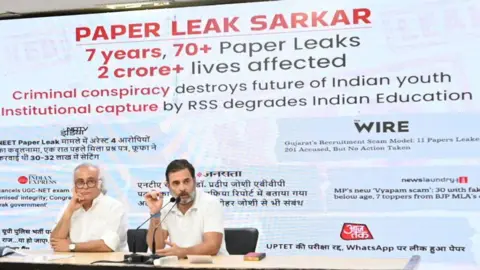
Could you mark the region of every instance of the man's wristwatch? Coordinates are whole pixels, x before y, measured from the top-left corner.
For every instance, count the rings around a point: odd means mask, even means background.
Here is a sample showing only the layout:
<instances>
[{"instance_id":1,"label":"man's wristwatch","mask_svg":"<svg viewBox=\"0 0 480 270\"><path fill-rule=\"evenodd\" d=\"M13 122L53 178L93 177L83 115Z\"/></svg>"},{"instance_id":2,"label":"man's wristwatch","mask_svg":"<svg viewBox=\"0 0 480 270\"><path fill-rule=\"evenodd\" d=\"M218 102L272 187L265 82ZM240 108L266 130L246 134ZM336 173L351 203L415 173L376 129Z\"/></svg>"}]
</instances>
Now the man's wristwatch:
<instances>
[{"instance_id":1,"label":"man's wristwatch","mask_svg":"<svg viewBox=\"0 0 480 270\"><path fill-rule=\"evenodd\" d=\"M73 243L71 243L70 245L69 243L69 248L70 252L74 252L76 247L77 246Z\"/></svg>"}]
</instances>

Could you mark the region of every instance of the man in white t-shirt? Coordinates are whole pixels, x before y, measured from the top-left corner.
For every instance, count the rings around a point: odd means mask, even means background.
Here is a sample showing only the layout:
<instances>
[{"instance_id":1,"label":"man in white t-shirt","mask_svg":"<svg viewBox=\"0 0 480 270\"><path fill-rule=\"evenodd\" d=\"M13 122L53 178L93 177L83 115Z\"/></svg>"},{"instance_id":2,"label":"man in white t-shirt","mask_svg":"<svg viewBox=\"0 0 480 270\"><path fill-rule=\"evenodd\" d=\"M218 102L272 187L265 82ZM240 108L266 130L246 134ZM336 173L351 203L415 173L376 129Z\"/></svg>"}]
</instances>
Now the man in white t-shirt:
<instances>
[{"instance_id":1,"label":"man in white t-shirt","mask_svg":"<svg viewBox=\"0 0 480 270\"><path fill-rule=\"evenodd\" d=\"M55 252L102 252L121 251L128 252L127 237L128 223L127 225L126 214L122 203L109 196L105 195L106 191L100 168L91 164L81 164L74 169L74 181L73 196L70 202L67 203L60 215L57 219L57 223L51 233L50 238L50 243Z\"/></svg>"},{"instance_id":2,"label":"man in white t-shirt","mask_svg":"<svg viewBox=\"0 0 480 270\"><path fill-rule=\"evenodd\" d=\"M152 248L153 233L156 227L159 227L162 219L161 227L155 232L155 244L156 254L168 256L176 256L179 258L184 258L188 255L228 255L225 244L224 235L224 218L222 205L217 198L200 190L196 189L195 169L187 160L181 159L172 161L166 168L166 185L169 189L171 195L176 198L181 198L177 205L167 206L162 210L163 202L162 194L158 191L153 191L146 194L145 199L150 210L150 214L155 217L151 219L147 237L147 241L151 251Z\"/></svg>"}]
</instances>

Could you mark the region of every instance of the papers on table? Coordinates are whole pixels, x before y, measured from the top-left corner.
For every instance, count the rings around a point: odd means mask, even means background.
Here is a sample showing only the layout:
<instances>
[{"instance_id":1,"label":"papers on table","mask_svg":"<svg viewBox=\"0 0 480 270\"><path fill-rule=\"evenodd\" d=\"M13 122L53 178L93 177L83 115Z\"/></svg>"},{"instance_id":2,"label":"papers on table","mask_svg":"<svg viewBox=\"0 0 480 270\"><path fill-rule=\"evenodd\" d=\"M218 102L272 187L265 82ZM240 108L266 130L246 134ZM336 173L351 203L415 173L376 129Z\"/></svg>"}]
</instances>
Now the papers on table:
<instances>
[{"instance_id":1,"label":"papers on table","mask_svg":"<svg viewBox=\"0 0 480 270\"><path fill-rule=\"evenodd\" d=\"M65 259L69 258L74 257L73 254L50 254L46 253L48 254L28 254L23 260L27 262L45 262L57 260L61 259Z\"/></svg>"},{"instance_id":2,"label":"papers on table","mask_svg":"<svg viewBox=\"0 0 480 270\"><path fill-rule=\"evenodd\" d=\"M187 256L189 263L195 264L202 263L213 263L213 259L212 256L206 255L187 255Z\"/></svg>"}]
</instances>

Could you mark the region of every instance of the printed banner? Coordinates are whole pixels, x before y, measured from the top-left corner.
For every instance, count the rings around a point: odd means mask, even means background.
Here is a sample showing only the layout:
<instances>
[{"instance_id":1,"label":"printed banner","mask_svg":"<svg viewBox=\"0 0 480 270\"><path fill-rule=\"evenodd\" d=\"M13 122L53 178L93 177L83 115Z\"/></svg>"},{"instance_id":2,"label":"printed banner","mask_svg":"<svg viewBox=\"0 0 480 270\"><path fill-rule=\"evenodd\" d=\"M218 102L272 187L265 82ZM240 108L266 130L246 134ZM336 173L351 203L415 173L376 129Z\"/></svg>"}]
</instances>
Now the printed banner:
<instances>
[{"instance_id":1,"label":"printed banner","mask_svg":"<svg viewBox=\"0 0 480 270\"><path fill-rule=\"evenodd\" d=\"M143 195L154 188L169 196L165 183L165 167L173 159L186 158L196 166L197 187L217 197L224 207L227 227L256 227L261 232L257 250L273 255L314 255L348 257L408 258L419 254L424 262L469 265L480 264L480 221L476 216L480 208L480 130L477 122L480 112L478 71L480 26L478 1L339 1L285 1L0 21L0 70L2 86L0 93L0 184L1 245L22 249L49 249L48 236L63 205L71 199L73 168L83 162L91 162L104 167L108 194L124 202L132 229L149 216Z\"/></svg>"}]
</instances>

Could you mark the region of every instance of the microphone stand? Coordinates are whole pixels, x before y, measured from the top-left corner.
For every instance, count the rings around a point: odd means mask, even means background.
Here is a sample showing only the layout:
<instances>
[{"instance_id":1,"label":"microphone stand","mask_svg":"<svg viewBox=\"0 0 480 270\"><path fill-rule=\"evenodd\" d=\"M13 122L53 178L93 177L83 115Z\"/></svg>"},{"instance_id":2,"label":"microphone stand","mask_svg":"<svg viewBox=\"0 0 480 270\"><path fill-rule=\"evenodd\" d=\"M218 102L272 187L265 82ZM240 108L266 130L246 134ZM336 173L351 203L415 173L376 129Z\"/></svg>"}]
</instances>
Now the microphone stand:
<instances>
[{"instance_id":1,"label":"microphone stand","mask_svg":"<svg viewBox=\"0 0 480 270\"><path fill-rule=\"evenodd\" d=\"M182 199L179 197L177 197L174 204L163 218L158 226L156 227L155 228L153 232L152 247L150 258L146 261L145 260L145 264L153 264L154 260L157 259L164 257L166 256L158 255L156 253L156 233L157 229L162 227L162 223L166 218L171 211L177 204Z\"/></svg>"},{"instance_id":2,"label":"microphone stand","mask_svg":"<svg viewBox=\"0 0 480 270\"><path fill-rule=\"evenodd\" d=\"M124 255L124 261L130 263L141 263L145 262L146 258L145 255L137 254L136 251L136 233L133 235L133 239L132 243L133 245L132 250L132 254L128 254ZM151 215L148 219L144 221L141 225L136 228L135 232L137 232L145 223L152 219L155 215ZM179 200L173 197L170 200L161 210L166 207L169 203L173 202L177 202L175 201Z\"/></svg>"}]
</instances>

